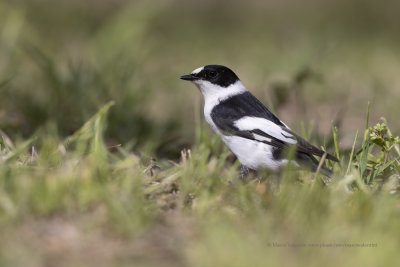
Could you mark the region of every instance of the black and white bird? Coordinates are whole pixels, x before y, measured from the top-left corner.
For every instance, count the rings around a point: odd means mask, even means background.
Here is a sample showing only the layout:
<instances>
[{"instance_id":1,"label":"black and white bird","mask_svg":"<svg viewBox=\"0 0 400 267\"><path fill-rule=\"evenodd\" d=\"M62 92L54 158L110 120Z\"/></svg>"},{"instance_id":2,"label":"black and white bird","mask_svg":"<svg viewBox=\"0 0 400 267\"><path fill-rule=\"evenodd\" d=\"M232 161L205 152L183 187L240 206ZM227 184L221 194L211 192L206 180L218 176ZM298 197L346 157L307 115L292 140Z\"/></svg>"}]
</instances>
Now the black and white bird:
<instances>
[{"instance_id":1,"label":"black and white bird","mask_svg":"<svg viewBox=\"0 0 400 267\"><path fill-rule=\"evenodd\" d=\"M211 127L213 131L221 136L223 141L237 157L241 164L242 178L248 173L249 169L254 170L266 169L277 171L288 163L285 151L291 147L295 146L295 154L294 165L316 171L320 163L314 156L322 157L326 154L324 158L337 162L335 157L312 145L296 134L270 111L253 95L247 90L234 72L225 66L217 65L208 65L195 69L191 74L182 76L180 78L194 83L200 90L204 98L204 113L206 121ZM332 173L323 163L320 171L330 178Z\"/></svg>"}]
</instances>

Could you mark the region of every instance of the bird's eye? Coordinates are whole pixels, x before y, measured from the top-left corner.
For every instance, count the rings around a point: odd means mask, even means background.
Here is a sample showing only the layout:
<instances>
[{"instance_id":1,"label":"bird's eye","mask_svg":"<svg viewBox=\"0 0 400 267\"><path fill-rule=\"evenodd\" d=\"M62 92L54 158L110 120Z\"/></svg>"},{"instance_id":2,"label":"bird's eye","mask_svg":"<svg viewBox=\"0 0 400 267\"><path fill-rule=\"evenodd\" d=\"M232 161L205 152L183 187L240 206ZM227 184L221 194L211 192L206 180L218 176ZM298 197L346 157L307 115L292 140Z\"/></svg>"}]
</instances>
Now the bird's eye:
<instances>
[{"instance_id":1,"label":"bird's eye","mask_svg":"<svg viewBox=\"0 0 400 267\"><path fill-rule=\"evenodd\" d=\"M217 76L217 72L215 71L210 71L209 74L210 77L213 78Z\"/></svg>"}]
</instances>

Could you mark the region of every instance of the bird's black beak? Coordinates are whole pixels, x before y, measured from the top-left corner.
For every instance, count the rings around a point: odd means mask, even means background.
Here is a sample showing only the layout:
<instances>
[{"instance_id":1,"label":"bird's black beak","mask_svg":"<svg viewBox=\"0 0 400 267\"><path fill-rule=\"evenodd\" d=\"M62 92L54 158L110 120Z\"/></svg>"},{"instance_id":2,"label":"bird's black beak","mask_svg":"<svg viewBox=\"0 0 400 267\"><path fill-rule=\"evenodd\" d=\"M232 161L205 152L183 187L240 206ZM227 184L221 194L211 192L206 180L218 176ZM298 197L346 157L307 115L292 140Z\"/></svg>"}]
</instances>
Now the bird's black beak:
<instances>
[{"instance_id":1,"label":"bird's black beak","mask_svg":"<svg viewBox=\"0 0 400 267\"><path fill-rule=\"evenodd\" d=\"M198 79L199 78L191 74L187 75L184 75L180 77L180 79L189 81L193 81Z\"/></svg>"}]
</instances>

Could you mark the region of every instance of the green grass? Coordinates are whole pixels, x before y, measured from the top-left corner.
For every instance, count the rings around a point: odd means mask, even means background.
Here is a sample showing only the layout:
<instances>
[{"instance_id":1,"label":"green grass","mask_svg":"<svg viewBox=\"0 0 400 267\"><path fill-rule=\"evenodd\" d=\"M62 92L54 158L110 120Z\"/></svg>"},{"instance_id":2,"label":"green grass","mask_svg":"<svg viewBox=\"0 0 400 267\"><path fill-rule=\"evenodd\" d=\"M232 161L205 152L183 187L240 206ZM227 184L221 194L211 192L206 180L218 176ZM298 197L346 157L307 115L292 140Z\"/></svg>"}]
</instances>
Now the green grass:
<instances>
[{"instance_id":1,"label":"green grass","mask_svg":"<svg viewBox=\"0 0 400 267\"><path fill-rule=\"evenodd\" d=\"M397 266L400 228L400 158L398 113L400 56L398 2L355 1L337 0L320 2L315 0L293 1L222 1L158 1L98 0L95 5L90 1L75 0L61 1L56 5L50 0L14 0L0 3L0 266L342 266ZM237 161L204 122L200 93L191 85L179 80L180 76L204 64L223 64L232 67L248 88L295 131L311 142L335 154L340 160L340 164L330 165L335 171L331 181L318 174L287 169L278 173L260 172L247 183L240 182Z\"/></svg>"},{"instance_id":2,"label":"green grass","mask_svg":"<svg viewBox=\"0 0 400 267\"><path fill-rule=\"evenodd\" d=\"M360 150L350 158L348 170L345 155L341 160L341 165L336 165L334 178L330 180L310 173L288 170L280 175L265 173L245 184L240 181L237 165L227 163L229 152L223 149L215 155L211 148L221 146L220 142L207 145L201 141L190 151L182 151L181 161L144 162L141 158L129 152L123 147L118 147L118 152L111 152L103 140L107 113L114 103L110 103L104 107L71 137L59 140L53 126L42 131L36 138L17 144L3 136L1 144L1 173L0 224L2 228L0 247L0 262L2 266L24 266L33 262L38 265L56 264L61 266L112 265L124 266L134 263L146 265L234 266L295 265L330 266L352 262L373 266L382 262L386 265L396 265L399 222L399 156L394 148L400 141L387 135L388 129L381 124L368 130ZM377 158L369 153L372 146L377 146L384 156ZM364 244L373 247L355 247ZM375 134L380 134L379 142Z\"/></svg>"}]
</instances>

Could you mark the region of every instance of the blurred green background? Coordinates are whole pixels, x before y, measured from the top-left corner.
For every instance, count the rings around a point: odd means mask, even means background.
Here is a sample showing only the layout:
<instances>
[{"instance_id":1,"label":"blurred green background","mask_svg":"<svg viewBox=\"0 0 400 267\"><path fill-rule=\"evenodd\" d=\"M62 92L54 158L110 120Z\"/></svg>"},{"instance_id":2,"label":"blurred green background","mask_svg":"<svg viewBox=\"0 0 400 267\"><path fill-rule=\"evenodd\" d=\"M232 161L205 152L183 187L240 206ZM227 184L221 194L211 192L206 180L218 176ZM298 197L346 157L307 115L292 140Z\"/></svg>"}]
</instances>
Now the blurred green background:
<instances>
[{"instance_id":1,"label":"blurred green background","mask_svg":"<svg viewBox=\"0 0 400 267\"><path fill-rule=\"evenodd\" d=\"M29 137L46 124L56 124L61 135L66 137L77 129L106 102L113 100L117 103L111 111L107 136L109 144L130 143L137 149L163 157L176 158L183 147L187 147L193 142L195 114L201 109L201 95L194 86L178 79L201 65L216 64L227 65L235 71L250 90L299 133L313 125L315 136L328 136L332 123L339 126L342 148L350 148L355 130L364 128L367 103L371 102L371 118L374 123L383 115L397 132L400 128L397 118L400 108L396 100L400 99L400 21L398 17L400 6L399 1L347 1L343 0L321 1L312 0L228 1L143 1L109 0L86 1L78 0L20 0L2 1L0 5L0 128L11 136Z\"/></svg>"}]
</instances>

